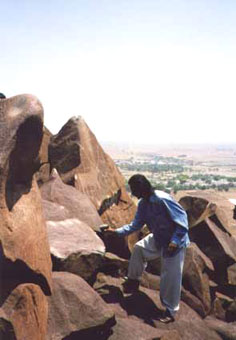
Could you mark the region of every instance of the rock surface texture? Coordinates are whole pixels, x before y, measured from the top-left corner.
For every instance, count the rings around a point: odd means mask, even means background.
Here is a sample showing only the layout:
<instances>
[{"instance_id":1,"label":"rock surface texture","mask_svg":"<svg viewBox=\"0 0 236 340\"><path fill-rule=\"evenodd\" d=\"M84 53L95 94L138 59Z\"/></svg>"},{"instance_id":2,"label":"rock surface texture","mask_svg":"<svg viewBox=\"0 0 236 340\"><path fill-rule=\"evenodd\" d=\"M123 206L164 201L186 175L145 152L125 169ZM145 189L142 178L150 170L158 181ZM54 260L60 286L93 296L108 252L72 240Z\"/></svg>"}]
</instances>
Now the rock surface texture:
<instances>
[{"instance_id":1,"label":"rock surface texture","mask_svg":"<svg viewBox=\"0 0 236 340\"><path fill-rule=\"evenodd\" d=\"M114 314L111 309L93 289L81 278L73 274L65 272L55 272L53 275L53 279L54 293L49 299L48 335L47 340L60 340L65 338L70 335L75 339L85 339L89 334L91 339L97 339L104 332L109 332L110 328L115 324Z\"/></svg>"},{"instance_id":2,"label":"rock surface texture","mask_svg":"<svg viewBox=\"0 0 236 340\"><path fill-rule=\"evenodd\" d=\"M88 225L76 219L68 219L66 220L57 222L49 221L47 223L49 241L50 245L50 249L53 259L54 269L58 271L66 271L77 274L86 280L90 280L103 261L103 258L105 254L105 247L102 241Z\"/></svg>"},{"instance_id":3,"label":"rock surface texture","mask_svg":"<svg viewBox=\"0 0 236 340\"><path fill-rule=\"evenodd\" d=\"M46 295L51 294L51 261L45 221L42 212L41 196L34 175L38 168L39 151L43 134L43 111L42 106L36 98L30 95L20 95L8 99L0 100L0 204L1 210L0 233L0 259L1 263L0 288L0 302L3 310L13 328L17 339L44 339L46 334L47 308ZM5 339L12 335L6 334Z\"/></svg>"},{"instance_id":4,"label":"rock surface texture","mask_svg":"<svg viewBox=\"0 0 236 340\"><path fill-rule=\"evenodd\" d=\"M66 218L76 218L85 223L89 225L92 229L96 230L100 228L98 228L103 222L96 209L89 197L85 194L77 190L73 187L69 185L63 183L56 170L54 168L48 181L43 184L40 189L43 200L44 215L46 219L50 221L57 220L62 220Z\"/></svg>"},{"instance_id":5,"label":"rock surface texture","mask_svg":"<svg viewBox=\"0 0 236 340\"><path fill-rule=\"evenodd\" d=\"M180 308L173 323L162 324L158 319L163 310L159 295L160 283L160 261L153 261L142 275L139 290L132 294L124 294L122 284L127 273L129 252L125 240L117 235L101 232L99 226L103 223L108 223L115 228L132 221L135 211L135 205L125 190L124 179L109 156L105 154L95 137L81 117L70 119L55 137L43 126L42 106L34 96L22 95L13 98L0 100L0 203L1 210L0 231L0 275L0 340L7 340L163 340L216 340L235 339L236 305L236 239L233 235L235 222L232 218L232 206L222 203L222 198L210 192L193 192L180 199L189 216L191 244L186 252ZM141 235L135 234L130 242L130 250L137 239L146 234L145 229ZM50 162L47 168L41 168L40 163ZM52 274L50 252L53 262Z\"/></svg>"},{"instance_id":6,"label":"rock surface texture","mask_svg":"<svg viewBox=\"0 0 236 340\"><path fill-rule=\"evenodd\" d=\"M96 208L104 223L108 223L116 227L130 222L133 218L135 210L135 206L125 190L125 185L123 177L111 159L102 149L93 133L89 129L84 120L80 117L73 117L65 124L58 134L52 137L49 146L49 158L52 168L56 168L64 182L72 185L82 192L88 195Z\"/></svg>"}]
</instances>

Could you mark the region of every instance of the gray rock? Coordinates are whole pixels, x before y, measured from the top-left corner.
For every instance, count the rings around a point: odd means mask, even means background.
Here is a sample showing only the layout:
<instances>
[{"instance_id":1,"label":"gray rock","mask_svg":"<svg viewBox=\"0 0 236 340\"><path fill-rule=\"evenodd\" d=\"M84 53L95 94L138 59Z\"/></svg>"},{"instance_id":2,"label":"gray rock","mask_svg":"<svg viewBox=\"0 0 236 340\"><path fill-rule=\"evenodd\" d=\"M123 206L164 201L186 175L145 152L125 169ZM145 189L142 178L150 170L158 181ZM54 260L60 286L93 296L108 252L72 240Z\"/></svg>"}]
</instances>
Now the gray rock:
<instances>
[{"instance_id":1,"label":"gray rock","mask_svg":"<svg viewBox=\"0 0 236 340\"><path fill-rule=\"evenodd\" d=\"M86 339L86 332L90 332L91 339L96 339L96 333L104 331L113 326L115 322L113 312L109 307L91 287L81 278L73 274L64 272L53 272L53 295L48 298L49 304L48 333L47 340L59 340L63 339L67 336L74 334L80 339ZM84 337L80 337L81 331Z\"/></svg>"},{"instance_id":2,"label":"gray rock","mask_svg":"<svg viewBox=\"0 0 236 340\"><path fill-rule=\"evenodd\" d=\"M105 251L105 247L102 241L88 225L76 219L68 219L63 221L48 221L47 224L50 249L53 258L54 270L61 271L66 271L82 276L85 280L89 280L94 274L98 268L102 264Z\"/></svg>"}]
</instances>

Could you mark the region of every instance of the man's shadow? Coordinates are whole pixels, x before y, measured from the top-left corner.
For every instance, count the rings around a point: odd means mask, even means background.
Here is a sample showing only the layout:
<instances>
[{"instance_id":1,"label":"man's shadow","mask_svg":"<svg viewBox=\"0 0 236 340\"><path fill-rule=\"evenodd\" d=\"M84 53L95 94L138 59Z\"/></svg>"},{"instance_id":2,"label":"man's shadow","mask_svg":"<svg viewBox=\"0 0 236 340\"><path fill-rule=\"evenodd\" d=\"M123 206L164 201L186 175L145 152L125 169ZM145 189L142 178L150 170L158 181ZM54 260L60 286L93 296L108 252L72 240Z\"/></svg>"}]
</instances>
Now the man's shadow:
<instances>
[{"instance_id":1,"label":"man's shadow","mask_svg":"<svg viewBox=\"0 0 236 340\"><path fill-rule=\"evenodd\" d=\"M161 316L162 312L148 296L143 291L138 291L132 294L128 295L124 295L120 288L110 285L105 285L100 288L101 292L102 290L101 296L106 303L117 303L126 311L128 315L133 315L141 319L146 323L154 327L155 325L153 320L157 320Z\"/></svg>"}]
</instances>

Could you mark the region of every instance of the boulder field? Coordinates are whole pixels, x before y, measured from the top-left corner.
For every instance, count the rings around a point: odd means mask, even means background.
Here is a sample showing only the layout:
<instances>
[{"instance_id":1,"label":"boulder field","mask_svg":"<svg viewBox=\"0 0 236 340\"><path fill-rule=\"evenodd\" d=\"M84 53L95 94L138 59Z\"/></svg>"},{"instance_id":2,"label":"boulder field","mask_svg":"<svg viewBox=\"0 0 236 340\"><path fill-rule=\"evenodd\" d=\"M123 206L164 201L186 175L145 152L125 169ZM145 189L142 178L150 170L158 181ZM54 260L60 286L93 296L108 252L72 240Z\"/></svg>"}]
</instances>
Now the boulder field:
<instances>
[{"instance_id":1,"label":"boulder field","mask_svg":"<svg viewBox=\"0 0 236 340\"><path fill-rule=\"evenodd\" d=\"M134 240L142 236L137 234L129 239L123 239L115 235L104 235L99 228L105 222L115 228L130 222L134 216L136 207L126 190L124 178L112 160L103 150L82 117L72 117L62 128L57 135L52 135L44 125L42 104L33 95L21 95L0 100L0 204L1 212L0 235L0 340L7 340L155 340L207 340L236 339L236 240L234 230L236 226L233 217L233 207L224 203L222 197L215 192L188 192L179 200L189 217L191 244L186 250L180 308L175 321L166 325L157 320L163 309L159 296L161 261L151 261L142 277L139 291L132 295L124 293L122 287L123 277L127 274L128 261Z\"/></svg>"}]
</instances>

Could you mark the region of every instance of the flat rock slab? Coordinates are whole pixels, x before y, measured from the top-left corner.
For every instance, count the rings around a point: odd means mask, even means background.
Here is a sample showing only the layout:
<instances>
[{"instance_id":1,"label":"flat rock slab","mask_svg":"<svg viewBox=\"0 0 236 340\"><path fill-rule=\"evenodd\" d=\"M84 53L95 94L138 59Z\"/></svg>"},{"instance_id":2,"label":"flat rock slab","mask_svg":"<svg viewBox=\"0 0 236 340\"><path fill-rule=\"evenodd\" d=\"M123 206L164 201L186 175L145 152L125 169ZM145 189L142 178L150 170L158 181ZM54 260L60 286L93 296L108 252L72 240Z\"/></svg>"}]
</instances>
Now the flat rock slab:
<instances>
[{"instance_id":1,"label":"flat rock slab","mask_svg":"<svg viewBox=\"0 0 236 340\"><path fill-rule=\"evenodd\" d=\"M43 200L44 215L47 220L62 220L66 218L77 218L82 221L89 225L92 229L97 230L98 228L103 222L98 213L94 205L88 196L71 186L63 183L60 177L55 169L53 169L49 181L43 184L40 189ZM55 211L51 208L53 203L58 214L55 217ZM47 201L52 202L47 204Z\"/></svg>"},{"instance_id":2,"label":"flat rock slab","mask_svg":"<svg viewBox=\"0 0 236 340\"><path fill-rule=\"evenodd\" d=\"M62 221L48 221L47 223L49 243L50 245L50 250L53 257L54 269L58 271L67 271L81 276L87 280L93 275L96 270L102 263L105 252L105 247L102 241L88 225L77 219L69 219Z\"/></svg>"},{"instance_id":3,"label":"flat rock slab","mask_svg":"<svg viewBox=\"0 0 236 340\"><path fill-rule=\"evenodd\" d=\"M53 272L53 295L48 298L49 304L48 333L47 340L60 340L74 333L78 339L84 339L83 337L79 337L80 332L85 332L91 330L104 327L106 328L109 321L111 326L115 323L114 318L114 314L110 308L92 288L81 278L73 274L64 272ZM95 335L92 339L96 339Z\"/></svg>"}]
</instances>

